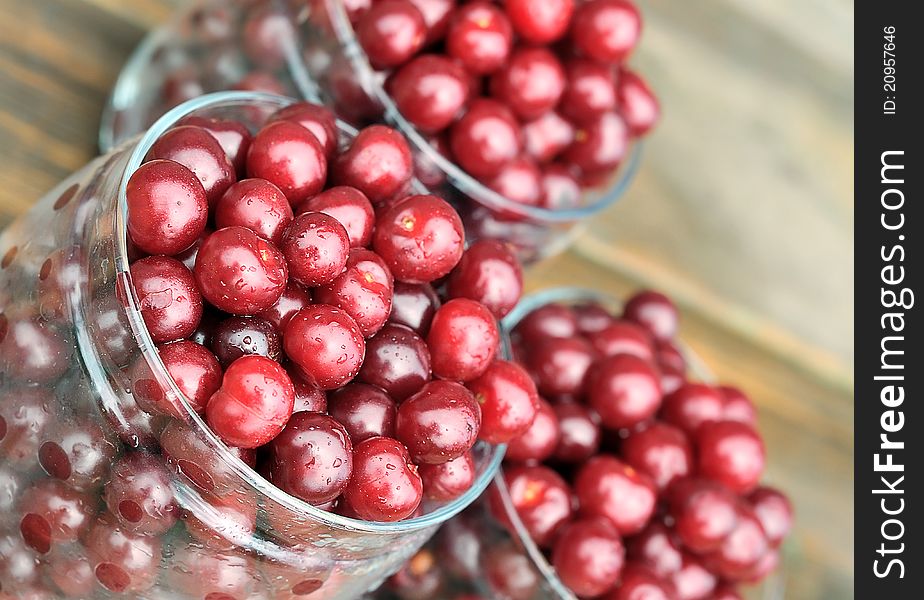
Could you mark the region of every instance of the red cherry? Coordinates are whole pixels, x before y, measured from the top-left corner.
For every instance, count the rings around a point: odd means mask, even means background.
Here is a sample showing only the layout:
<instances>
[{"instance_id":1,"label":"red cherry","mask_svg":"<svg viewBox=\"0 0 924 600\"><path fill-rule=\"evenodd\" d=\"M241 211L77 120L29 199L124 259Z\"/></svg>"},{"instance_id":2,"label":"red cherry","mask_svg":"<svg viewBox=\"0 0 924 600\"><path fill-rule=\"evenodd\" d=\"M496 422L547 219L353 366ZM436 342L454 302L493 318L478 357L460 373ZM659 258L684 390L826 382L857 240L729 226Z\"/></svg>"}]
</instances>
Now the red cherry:
<instances>
[{"instance_id":1,"label":"red cherry","mask_svg":"<svg viewBox=\"0 0 924 600\"><path fill-rule=\"evenodd\" d=\"M173 343L159 346L158 351L161 360L181 392L195 412L200 413L204 411L210 397L220 387L222 371L217 359L211 352L199 344L186 340L182 340ZM183 418L186 412L177 401L169 399L167 394L159 390L159 386L153 381L143 387L150 388L152 383L158 390L151 394L138 394L138 383L136 379L136 399L139 403L148 402L143 408L152 408L162 414Z\"/></svg>"},{"instance_id":2,"label":"red cherry","mask_svg":"<svg viewBox=\"0 0 924 600\"><path fill-rule=\"evenodd\" d=\"M657 498L656 487L650 478L612 456L601 454L592 458L583 465L577 473L574 480L574 489L580 505L580 510L583 515L605 517L611 521L621 535L633 535L644 529L654 511Z\"/></svg>"},{"instance_id":3,"label":"red cherry","mask_svg":"<svg viewBox=\"0 0 924 600\"><path fill-rule=\"evenodd\" d=\"M562 165L554 164L546 167L544 171L541 183L542 187L542 197L540 201L540 206L548 210L570 210L580 208L582 201L582 191L580 183L569 168Z\"/></svg>"},{"instance_id":4,"label":"red cherry","mask_svg":"<svg viewBox=\"0 0 924 600\"><path fill-rule=\"evenodd\" d=\"M458 297L446 303L435 313L427 339L432 361L433 374L441 378L459 381L469 381L478 377L486 371L494 358L499 344L500 336L496 322L490 311L478 302Z\"/></svg>"},{"instance_id":5,"label":"red cherry","mask_svg":"<svg viewBox=\"0 0 924 600\"><path fill-rule=\"evenodd\" d=\"M234 167L217 139L205 129L191 125L181 125L168 130L154 143L148 154L148 160L170 160L185 166L198 178L204 189L209 205L213 205L237 179Z\"/></svg>"},{"instance_id":6,"label":"red cherry","mask_svg":"<svg viewBox=\"0 0 924 600\"><path fill-rule=\"evenodd\" d=\"M455 459L471 449L477 439L481 423L481 414L479 406L472 394L462 384L446 381L433 381L423 386L421 390L400 404L398 408L396 424L396 436L405 446L416 463L439 464Z\"/></svg>"},{"instance_id":7,"label":"red cherry","mask_svg":"<svg viewBox=\"0 0 924 600\"><path fill-rule=\"evenodd\" d=\"M450 131L450 147L457 162L466 171L476 177L490 177L499 173L501 168L519 155L523 145L520 127L512 113L505 105L495 100L484 98L480 98L472 102L468 110L462 118L454 124ZM472 2L465 6L481 5L481 2Z\"/></svg>"},{"instance_id":8,"label":"red cherry","mask_svg":"<svg viewBox=\"0 0 924 600\"><path fill-rule=\"evenodd\" d=\"M300 310L311 304L312 300L310 291L303 286L293 281L289 281L285 289L280 297L275 304L263 311L257 314L257 316L269 322L275 327L277 331L284 331L285 327L293 315Z\"/></svg>"},{"instance_id":9,"label":"red cherry","mask_svg":"<svg viewBox=\"0 0 924 600\"><path fill-rule=\"evenodd\" d=\"M204 189L194 174L184 166L172 161L156 160L141 165L132 175L127 185L126 194L128 211L127 226L129 235L133 243L146 253L172 255L177 254L193 245L205 229L208 216L208 206Z\"/></svg>"},{"instance_id":10,"label":"red cherry","mask_svg":"<svg viewBox=\"0 0 924 600\"><path fill-rule=\"evenodd\" d=\"M639 75L627 69L623 69L620 73L616 90L620 111L628 125L632 134L636 136L642 136L648 133L660 119L660 106L657 98L647 84Z\"/></svg>"},{"instance_id":11,"label":"red cherry","mask_svg":"<svg viewBox=\"0 0 924 600\"><path fill-rule=\"evenodd\" d=\"M565 89L565 71L557 57L550 51L542 47L526 47L515 50L503 68L494 75L491 82L492 96L509 106L517 116L524 120L536 119L555 108L558 104Z\"/></svg>"},{"instance_id":12,"label":"red cherry","mask_svg":"<svg viewBox=\"0 0 924 600\"><path fill-rule=\"evenodd\" d=\"M354 466L353 476L345 489L344 497L360 518L375 521L399 521L412 515L417 509L422 498L422 482L406 448L398 441L384 437L373 437L361 442L355 447L353 456Z\"/></svg>"},{"instance_id":13,"label":"red cherry","mask_svg":"<svg viewBox=\"0 0 924 600\"><path fill-rule=\"evenodd\" d=\"M25 490L19 500L19 512L22 516L19 523L19 530L26 545L40 554L48 554L53 548L57 551L64 543L76 541L81 534L87 530L96 512L96 504L87 496L55 480L43 479Z\"/></svg>"},{"instance_id":14,"label":"red cherry","mask_svg":"<svg viewBox=\"0 0 924 600\"><path fill-rule=\"evenodd\" d=\"M539 398L539 408L532 423L526 431L508 442L505 460L517 462L539 462L544 461L553 455L559 442L561 435L558 417L549 403Z\"/></svg>"},{"instance_id":15,"label":"red cherry","mask_svg":"<svg viewBox=\"0 0 924 600\"><path fill-rule=\"evenodd\" d=\"M736 590L728 585L723 585L715 590L709 600L744 600L744 597Z\"/></svg>"},{"instance_id":16,"label":"red cherry","mask_svg":"<svg viewBox=\"0 0 924 600\"><path fill-rule=\"evenodd\" d=\"M347 232L335 218L323 213L315 212L306 212L298 215L285 231L280 248L287 262L290 275L294 280L308 287L314 287L331 283L344 271L350 251L350 242Z\"/></svg>"},{"instance_id":17,"label":"red cherry","mask_svg":"<svg viewBox=\"0 0 924 600\"><path fill-rule=\"evenodd\" d=\"M104 499L111 515L117 518L121 528L136 534L155 536L163 534L173 526L179 515L179 507L176 503L171 485L173 480L162 458L142 452L132 452L121 457L113 464L109 480L105 486Z\"/></svg>"},{"instance_id":18,"label":"red cherry","mask_svg":"<svg viewBox=\"0 0 924 600\"><path fill-rule=\"evenodd\" d=\"M49 476L63 481L72 488L80 490L90 490L96 487L106 474L117 451L115 445L107 438L106 433L100 425L90 419L75 419L66 423L59 422L44 432L44 441L38 449L38 457L40 465ZM20 424L13 420L7 440L16 440L11 435ZM34 413L32 427L36 427L41 416ZM30 407L27 398L22 398L23 407ZM16 416L28 416L29 412L24 411Z\"/></svg>"},{"instance_id":19,"label":"red cherry","mask_svg":"<svg viewBox=\"0 0 924 600\"><path fill-rule=\"evenodd\" d=\"M410 61L394 74L389 81L388 88L397 107L404 117L424 133L434 134L443 130L453 122L465 105L469 97L469 76L458 63L441 55L430 54L419 56Z\"/></svg>"},{"instance_id":20,"label":"red cherry","mask_svg":"<svg viewBox=\"0 0 924 600\"><path fill-rule=\"evenodd\" d=\"M356 189L346 186L338 186L326 190L308 200L299 207L299 212L320 212L331 216L341 223L347 232L352 248L367 247L371 243L375 222L375 216L373 208L370 202L363 193Z\"/></svg>"},{"instance_id":21,"label":"red cherry","mask_svg":"<svg viewBox=\"0 0 924 600\"><path fill-rule=\"evenodd\" d=\"M626 564L622 572L619 584L614 590L604 596L604 600L676 600L672 585L663 580L647 568L630 562Z\"/></svg>"},{"instance_id":22,"label":"red cherry","mask_svg":"<svg viewBox=\"0 0 924 600\"><path fill-rule=\"evenodd\" d=\"M528 600L534 597L540 585L540 577L531 558L524 553L512 540L507 540L497 544L487 545L481 557L478 574L486 579L492 593L491 598L502 598L512 600ZM472 597L464 596L455 600L483 600L481 596Z\"/></svg>"},{"instance_id":23,"label":"red cherry","mask_svg":"<svg viewBox=\"0 0 924 600\"><path fill-rule=\"evenodd\" d=\"M748 499L765 532L770 545L777 548L791 529L793 520L793 508L791 502L782 492L770 487L759 487L750 494Z\"/></svg>"},{"instance_id":24,"label":"red cherry","mask_svg":"<svg viewBox=\"0 0 924 600\"><path fill-rule=\"evenodd\" d=\"M66 597L81 598L91 597L96 582L95 575L88 559L77 547L74 552L67 553L63 552L57 552L49 556L46 565L46 572L49 578Z\"/></svg>"},{"instance_id":25,"label":"red cherry","mask_svg":"<svg viewBox=\"0 0 924 600\"><path fill-rule=\"evenodd\" d=\"M524 140L524 149L529 156L540 163L547 163L553 160L573 142L575 130L572 124L555 111L549 111L536 119L524 124L522 128Z\"/></svg>"},{"instance_id":26,"label":"red cherry","mask_svg":"<svg viewBox=\"0 0 924 600\"><path fill-rule=\"evenodd\" d=\"M675 538L672 530L659 521L652 521L642 532L631 538L628 547L628 555L632 560L644 565L657 575L664 578L668 578L681 569L683 559L681 547Z\"/></svg>"},{"instance_id":27,"label":"red cherry","mask_svg":"<svg viewBox=\"0 0 924 600\"><path fill-rule=\"evenodd\" d=\"M504 469L504 479L508 491L510 502L533 541L542 548L551 547L562 527L573 519L573 506L572 491L566 482L554 471L544 466L523 466ZM489 498L492 514L513 532L506 508L496 488L492 488Z\"/></svg>"},{"instance_id":28,"label":"red cherry","mask_svg":"<svg viewBox=\"0 0 924 600\"><path fill-rule=\"evenodd\" d=\"M649 362L655 360L655 348L651 336L647 330L633 322L622 319L612 320L603 330L589 334L589 339L597 352L602 356L613 356L617 354L630 354Z\"/></svg>"},{"instance_id":29,"label":"red cherry","mask_svg":"<svg viewBox=\"0 0 924 600\"><path fill-rule=\"evenodd\" d=\"M248 176L267 180L277 186L286 196L293 206L320 192L324 187L327 178L328 166L323 147L313 133L300 125L289 121L275 121L264 126L254 137L247 154L247 170Z\"/></svg>"},{"instance_id":30,"label":"red cherry","mask_svg":"<svg viewBox=\"0 0 924 600\"><path fill-rule=\"evenodd\" d=\"M477 473L470 450L457 458L437 465L427 464L420 465L418 471L422 479L425 498L441 502L448 502L460 496L470 489L476 478Z\"/></svg>"},{"instance_id":31,"label":"red cherry","mask_svg":"<svg viewBox=\"0 0 924 600\"><path fill-rule=\"evenodd\" d=\"M686 548L698 553L711 552L721 546L727 536L733 531L737 524L737 498L728 490L705 480L681 480L669 490L671 509L671 514L675 521L675 531Z\"/></svg>"},{"instance_id":32,"label":"red cherry","mask_svg":"<svg viewBox=\"0 0 924 600\"><path fill-rule=\"evenodd\" d=\"M281 190L270 182L260 179L247 179L234 184L218 199L214 213L216 228L240 226L250 229L265 239L277 245L281 242L283 232L294 217L292 209L286 197Z\"/></svg>"},{"instance_id":33,"label":"red cherry","mask_svg":"<svg viewBox=\"0 0 924 600\"><path fill-rule=\"evenodd\" d=\"M740 390L731 386L719 386L718 389L724 400L723 419L728 420L739 421L754 426L757 424L757 418L756 409L751 399Z\"/></svg>"},{"instance_id":34,"label":"red cherry","mask_svg":"<svg viewBox=\"0 0 924 600\"><path fill-rule=\"evenodd\" d=\"M297 370L293 369L288 371L292 379L295 390L295 403L293 412L309 411L310 412L327 412L328 406L327 394L313 383L304 380Z\"/></svg>"},{"instance_id":35,"label":"red cherry","mask_svg":"<svg viewBox=\"0 0 924 600\"><path fill-rule=\"evenodd\" d=\"M397 406L394 400L382 390L372 385L354 382L347 385L331 394L327 404L328 413L345 428L354 444L375 436L394 437Z\"/></svg>"},{"instance_id":36,"label":"red cherry","mask_svg":"<svg viewBox=\"0 0 924 600\"><path fill-rule=\"evenodd\" d=\"M387 69L401 65L417 53L424 44L427 30L423 15L412 2L405 0L381 0L374 3L371 8L360 17L355 29L357 38L373 67L377 69Z\"/></svg>"},{"instance_id":37,"label":"red cherry","mask_svg":"<svg viewBox=\"0 0 924 600\"><path fill-rule=\"evenodd\" d=\"M721 394L711 386L700 383L689 382L682 385L676 390L665 397L663 402L662 419L682 429L689 435L693 435L704 423L721 420L723 416L724 404Z\"/></svg>"},{"instance_id":38,"label":"red cherry","mask_svg":"<svg viewBox=\"0 0 924 600\"><path fill-rule=\"evenodd\" d=\"M426 335L429 330L432 319L441 304L440 300L432 286L428 284L412 284L401 282L395 282L392 310L389 320L394 323L404 325L412 329L420 335Z\"/></svg>"},{"instance_id":39,"label":"red cherry","mask_svg":"<svg viewBox=\"0 0 924 600\"><path fill-rule=\"evenodd\" d=\"M599 173L608 174L622 163L628 151L629 142L628 129L622 117L617 112L606 112L581 124L576 131L574 141L561 157L569 164L580 169L586 174L593 175Z\"/></svg>"},{"instance_id":40,"label":"red cherry","mask_svg":"<svg viewBox=\"0 0 924 600\"><path fill-rule=\"evenodd\" d=\"M583 389L587 373L596 358L594 351L588 342L582 338L575 337L571 338L550 338L529 347L525 361L527 368L536 380L539 392L548 396L556 396L580 393Z\"/></svg>"},{"instance_id":41,"label":"red cherry","mask_svg":"<svg viewBox=\"0 0 924 600\"><path fill-rule=\"evenodd\" d=\"M309 130L319 142L326 158L331 159L337 154L339 135L335 114L329 108L307 102L299 102L280 109L269 118L269 122L280 121L287 121L295 123Z\"/></svg>"},{"instance_id":42,"label":"red cherry","mask_svg":"<svg viewBox=\"0 0 924 600\"><path fill-rule=\"evenodd\" d=\"M542 174L539 168L533 160L527 157L519 157L512 160L502 167L498 173L486 181L487 186L505 198L516 203L529 206L535 206L539 204L542 198ZM516 217L515 211L510 210L511 216Z\"/></svg>"},{"instance_id":43,"label":"red cherry","mask_svg":"<svg viewBox=\"0 0 924 600\"><path fill-rule=\"evenodd\" d=\"M492 363L483 374L469 382L467 386L481 406L481 429L479 435L481 439L493 444L506 443L526 432L532 424L539 409L539 397L534 383L527 372L517 363L499 360Z\"/></svg>"},{"instance_id":44,"label":"red cherry","mask_svg":"<svg viewBox=\"0 0 924 600\"><path fill-rule=\"evenodd\" d=\"M260 355L271 359L277 362L281 361L281 341L279 332L274 328L272 324L258 317L231 317L219 323L213 330L210 345L211 349L222 366L226 367L236 360L246 355Z\"/></svg>"},{"instance_id":45,"label":"red cherry","mask_svg":"<svg viewBox=\"0 0 924 600\"><path fill-rule=\"evenodd\" d=\"M380 257L372 251L361 249L350 249L344 272L329 284L318 288L315 293L315 301L339 307L354 319L365 337L370 337L380 330L388 318L392 308L393 278L388 268Z\"/></svg>"},{"instance_id":46,"label":"red cherry","mask_svg":"<svg viewBox=\"0 0 924 600\"><path fill-rule=\"evenodd\" d=\"M547 44L558 40L567 32L574 9L574 0L547 0L543 2L537 2L530 0L506 0L504 5L513 27L519 36L531 43L538 44Z\"/></svg>"},{"instance_id":47,"label":"red cherry","mask_svg":"<svg viewBox=\"0 0 924 600\"><path fill-rule=\"evenodd\" d=\"M91 527L84 540L86 551L98 583L111 592L134 594L144 592L154 584L160 571L158 567L161 559L161 542L159 538L130 533L116 524L111 516L103 516Z\"/></svg>"},{"instance_id":48,"label":"red cherry","mask_svg":"<svg viewBox=\"0 0 924 600\"><path fill-rule=\"evenodd\" d=\"M630 0L592 0L578 6L571 24L572 40L579 51L591 58L604 62L614 63L623 61L633 49L638 41L641 30L641 17L635 5Z\"/></svg>"},{"instance_id":49,"label":"red cherry","mask_svg":"<svg viewBox=\"0 0 924 600\"><path fill-rule=\"evenodd\" d=\"M206 419L211 429L228 445L246 448L256 448L270 441L279 434L292 414L294 405L294 388L289 376L278 363L262 356L248 355L237 360L229 366L224 374L221 387L211 398L206 409Z\"/></svg>"},{"instance_id":50,"label":"red cherry","mask_svg":"<svg viewBox=\"0 0 924 600\"><path fill-rule=\"evenodd\" d=\"M679 314L677 308L671 300L663 294L653 291L643 291L635 294L627 302L624 308L624 317L640 324L648 329L657 340L668 341L675 337L679 327Z\"/></svg>"},{"instance_id":51,"label":"red cherry","mask_svg":"<svg viewBox=\"0 0 924 600\"><path fill-rule=\"evenodd\" d=\"M220 144L238 175L244 175L246 156L252 137L247 127L237 121L207 118L198 116L188 116L181 120L178 124L197 126L209 132Z\"/></svg>"},{"instance_id":52,"label":"red cherry","mask_svg":"<svg viewBox=\"0 0 924 600\"><path fill-rule=\"evenodd\" d=\"M585 123L610 111L616 110L618 106L616 91L616 78L612 67L592 60L576 58L567 62L565 66L567 80L565 92L562 97L560 110L565 117L576 123Z\"/></svg>"},{"instance_id":53,"label":"red cherry","mask_svg":"<svg viewBox=\"0 0 924 600\"><path fill-rule=\"evenodd\" d=\"M320 304L304 308L293 316L286 327L283 338L285 352L307 378L324 390L337 389L356 376L363 362L365 351L365 343L358 325L343 311L330 305Z\"/></svg>"},{"instance_id":54,"label":"red cherry","mask_svg":"<svg viewBox=\"0 0 924 600\"><path fill-rule=\"evenodd\" d=\"M275 70L284 66L289 51L296 47L296 36L292 20L284 7L271 5L255 5L249 10L241 31L242 46L247 57L254 63L269 70Z\"/></svg>"},{"instance_id":55,"label":"red cherry","mask_svg":"<svg viewBox=\"0 0 924 600\"><path fill-rule=\"evenodd\" d=\"M449 25L446 38L446 51L449 56L458 60L472 73L482 75L491 73L502 67L507 62L512 46L513 31L509 20L502 10L490 2L483 0L475 0L464 4L456 10Z\"/></svg>"},{"instance_id":56,"label":"red cherry","mask_svg":"<svg viewBox=\"0 0 924 600\"><path fill-rule=\"evenodd\" d=\"M36 318L22 318L10 320L0 314L0 330L4 334L0 342L0 371L15 380L39 384L50 384L59 379L70 367L74 345L67 330Z\"/></svg>"},{"instance_id":57,"label":"red cherry","mask_svg":"<svg viewBox=\"0 0 924 600\"><path fill-rule=\"evenodd\" d=\"M618 581L623 568L625 552L618 533L606 520L598 518L578 520L565 527L555 543L552 555L552 562L559 577L578 597L595 597L601 595L613 587Z\"/></svg>"},{"instance_id":58,"label":"red cherry","mask_svg":"<svg viewBox=\"0 0 924 600\"><path fill-rule=\"evenodd\" d=\"M178 546L172 559L184 568L175 568L166 570L165 584L176 593L188 597L202 598L206 600L227 600L250 597L252 588L257 578L253 565L247 555L230 551L218 552L192 545L183 544Z\"/></svg>"},{"instance_id":59,"label":"red cherry","mask_svg":"<svg viewBox=\"0 0 924 600\"><path fill-rule=\"evenodd\" d=\"M677 594L678 600L707 600L717 585L717 577L703 563L701 559L684 551L682 558L682 564L680 570L673 574L671 579Z\"/></svg>"},{"instance_id":60,"label":"red cherry","mask_svg":"<svg viewBox=\"0 0 924 600\"><path fill-rule=\"evenodd\" d=\"M444 37L451 17L456 6L456 0L410 0L418 9L424 18L427 29L427 42L432 43Z\"/></svg>"},{"instance_id":61,"label":"red cherry","mask_svg":"<svg viewBox=\"0 0 924 600\"><path fill-rule=\"evenodd\" d=\"M665 489L676 479L691 474L693 467L693 455L689 440L682 430L664 423L655 422L640 430L634 431L622 442L621 453L627 463L639 470L648 474L654 481L659 490Z\"/></svg>"},{"instance_id":62,"label":"red cherry","mask_svg":"<svg viewBox=\"0 0 924 600\"><path fill-rule=\"evenodd\" d=\"M701 475L722 483L737 493L746 494L755 488L763 472L765 461L765 451L763 441L759 434L749 425L733 421L718 421L704 424L697 432L696 439L699 471Z\"/></svg>"},{"instance_id":63,"label":"red cherry","mask_svg":"<svg viewBox=\"0 0 924 600\"><path fill-rule=\"evenodd\" d=\"M138 298L138 305L149 332L155 343L168 342L188 337L197 329L203 311L202 298L192 273L180 261L164 256L151 256L139 260L132 264L130 268L132 283Z\"/></svg>"},{"instance_id":64,"label":"red cherry","mask_svg":"<svg viewBox=\"0 0 924 600\"><path fill-rule=\"evenodd\" d=\"M380 388L400 402L419 391L423 385L429 381L431 376L431 363L429 350L423 339L409 328L395 324L387 324L373 337L368 341L366 356L358 377L362 381Z\"/></svg>"},{"instance_id":65,"label":"red cherry","mask_svg":"<svg viewBox=\"0 0 924 600\"><path fill-rule=\"evenodd\" d=\"M713 572L725 579L735 581L748 578L769 550L768 540L759 520L750 507L739 504L737 525L723 541L720 547L714 552L706 557L706 561Z\"/></svg>"},{"instance_id":66,"label":"red cherry","mask_svg":"<svg viewBox=\"0 0 924 600\"><path fill-rule=\"evenodd\" d=\"M580 333L586 336L591 336L604 330L616 320L614 318L606 308L594 303L578 304L572 308L574 314L577 322L577 328Z\"/></svg>"},{"instance_id":67,"label":"red cherry","mask_svg":"<svg viewBox=\"0 0 924 600\"><path fill-rule=\"evenodd\" d=\"M629 354L619 354L602 359L596 364L588 375L587 390L587 400L600 416L604 426L611 429L629 428L651 419L657 412L661 405L661 392L659 375L649 362Z\"/></svg>"},{"instance_id":68,"label":"red cherry","mask_svg":"<svg viewBox=\"0 0 924 600\"><path fill-rule=\"evenodd\" d=\"M560 437L554 453L554 460L565 463L580 464L599 452L602 436L599 415L583 405L578 403L561 403L554 404L554 411L559 423Z\"/></svg>"},{"instance_id":69,"label":"red cherry","mask_svg":"<svg viewBox=\"0 0 924 600\"><path fill-rule=\"evenodd\" d=\"M337 184L354 187L363 193L372 203L379 203L391 198L406 188L413 174L413 158L406 139L396 130L380 125L372 125L360 131L347 151L339 156L333 167L333 179Z\"/></svg>"}]
</instances>

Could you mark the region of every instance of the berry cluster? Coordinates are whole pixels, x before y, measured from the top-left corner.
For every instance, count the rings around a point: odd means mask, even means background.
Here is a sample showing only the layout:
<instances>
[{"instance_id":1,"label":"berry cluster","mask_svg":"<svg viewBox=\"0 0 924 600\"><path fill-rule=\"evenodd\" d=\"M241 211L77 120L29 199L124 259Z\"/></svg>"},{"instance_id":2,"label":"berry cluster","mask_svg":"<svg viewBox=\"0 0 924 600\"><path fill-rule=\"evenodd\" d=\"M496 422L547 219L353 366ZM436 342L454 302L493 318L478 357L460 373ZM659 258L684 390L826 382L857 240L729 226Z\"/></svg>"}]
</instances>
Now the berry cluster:
<instances>
[{"instance_id":1,"label":"berry cluster","mask_svg":"<svg viewBox=\"0 0 924 600\"><path fill-rule=\"evenodd\" d=\"M404 117L431 140L431 145L500 195L522 204L553 209L579 205L581 188L605 183L623 161L632 139L646 134L660 117L659 103L643 79L624 64L641 36L641 17L632 0L544 0L508 0L496 3L489 0L385 0L348 2L345 8L372 67L381 71L385 88ZM355 110L357 90L341 82L334 67L326 83L338 105Z\"/></svg>"}]
</instances>

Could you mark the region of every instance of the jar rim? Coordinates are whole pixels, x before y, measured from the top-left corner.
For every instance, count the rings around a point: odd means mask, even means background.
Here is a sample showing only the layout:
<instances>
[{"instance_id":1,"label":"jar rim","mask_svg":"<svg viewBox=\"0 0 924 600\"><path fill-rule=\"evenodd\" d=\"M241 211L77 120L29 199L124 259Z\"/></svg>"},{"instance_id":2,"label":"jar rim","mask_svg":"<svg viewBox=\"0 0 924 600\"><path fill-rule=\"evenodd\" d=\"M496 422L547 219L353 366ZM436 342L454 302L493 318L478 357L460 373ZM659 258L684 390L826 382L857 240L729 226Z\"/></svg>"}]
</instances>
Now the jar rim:
<instances>
[{"instance_id":1,"label":"jar rim","mask_svg":"<svg viewBox=\"0 0 924 600\"><path fill-rule=\"evenodd\" d=\"M321 509L291 495L274 485L230 451L227 445L214 434L201 417L192 408L161 360L155 344L143 320L138 299L131 281L128 250L127 207L127 185L131 176L141 165L153 144L181 119L203 109L217 109L223 106L262 105L273 108L282 108L298 101L294 99L267 93L229 91L204 95L186 102L170 110L154 123L136 142L126 165L119 187L116 221L117 253L115 264L117 281L125 282L125 311L132 331L135 335L142 354L159 382L165 382L174 396L179 398L189 420L202 434L207 443L244 483L288 510L306 515L316 521L329 526L361 533L380 534L395 534L408 533L439 525L463 510L482 494L498 471L505 451L506 445L488 445L489 453L484 469L466 493L422 516L396 522L378 522L355 519ZM338 120L337 124L341 133L353 137L358 133L351 125ZM509 356L509 350L506 338L502 335L501 352ZM416 181L412 184L420 190L421 184Z\"/></svg>"}]
</instances>

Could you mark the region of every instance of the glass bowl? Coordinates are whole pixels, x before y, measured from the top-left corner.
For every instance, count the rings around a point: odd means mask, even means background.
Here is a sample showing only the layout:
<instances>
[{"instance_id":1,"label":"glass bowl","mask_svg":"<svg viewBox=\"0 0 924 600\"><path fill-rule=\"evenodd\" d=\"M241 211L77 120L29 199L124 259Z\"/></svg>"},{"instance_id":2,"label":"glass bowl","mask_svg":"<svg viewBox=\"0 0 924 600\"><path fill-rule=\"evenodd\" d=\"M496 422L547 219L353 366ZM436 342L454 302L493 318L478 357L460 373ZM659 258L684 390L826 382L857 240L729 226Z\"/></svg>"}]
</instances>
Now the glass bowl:
<instances>
[{"instance_id":1,"label":"glass bowl","mask_svg":"<svg viewBox=\"0 0 924 600\"><path fill-rule=\"evenodd\" d=\"M192 410L161 361L143 321L129 271L129 251L126 240L126 183L160 135L186 116L233 118L256 130L270 114L295 100L259 93L225 92L198 98L168 112L144 135L93 161L64 182L0 234L0 538L0 591L24 598L33 593L87 599L123 593L131 597L233 599L276 598L353 598L375 587L402 564L446 521L474 501L494 478L504 449L479 443L473 451L479 477L469 491L451 503L424 505L421 517L394 523L364 522L321 510L278 490L224 445ZM122 503L108 482L115 469L134 477L132 485L144 486L164 518L147 524L136 502ZM172 417L146 413L135 398L155 396L178 399L182 414ZM352 140L353 128L340 123L341 142ZM124 519L139 525L125 529Z\"/></svg>"},{"instance_id":2,"label":"glass bowl","mask_svg":"<svg viewBox=\"0 0 924 600\"><path fill-rule=\"evenodd\" d=\"M533 263L556 254L568 247L591 217L615 203L626 192L638 168L643 143L633 142L622 165L595 187L583 191L579 204L552 208L522 204L504 196L477 180L440 152L400 112L384 86L384 75L372 67L357 40L342 0L205 0L194 3L171 23L149 35L132 56L117 81L103 119L100 140L104 149L139 131L171 104L188 95L243 85L287 93L332 106L342 118L359 126L376 122L386 122L407 136L415 156L418 178L436 194L452 202L462 215L469 239L494 238L512 243L524 263ZM268 13L277 14L279 31L272 44L254 42L256 25Z\"/></svg>"}]
</instances>

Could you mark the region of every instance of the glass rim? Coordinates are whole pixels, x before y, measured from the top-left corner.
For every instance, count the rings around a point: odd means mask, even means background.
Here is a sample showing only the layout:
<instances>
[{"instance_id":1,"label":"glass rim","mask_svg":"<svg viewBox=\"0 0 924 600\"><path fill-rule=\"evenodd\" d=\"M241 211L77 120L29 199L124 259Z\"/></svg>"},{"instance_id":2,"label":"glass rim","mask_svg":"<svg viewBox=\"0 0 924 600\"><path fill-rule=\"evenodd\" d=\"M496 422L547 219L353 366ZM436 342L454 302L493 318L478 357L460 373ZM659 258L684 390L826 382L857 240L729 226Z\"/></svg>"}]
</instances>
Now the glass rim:
<instances>
[{"instance_id":1,"label":"glass rim","mask_svg":"<svg viewBox=\"0 0 924 600\"><path fill-rule=\"evenodd\" d=\"M506 446L488 444L489 454L484 469L466 493L422 516L396 522L379 522L356 519L323 510L287 493L274 485L232 452L227 445L214 434L201 417L193 410L164 365L141 315L138 299L129 272L126 187L130 177L141 164L150 149L160 136L183 118L202 109L236 105L259 104L281 108L296 103L296 99L260 92L243 92L229 91L203 95L175 107L158 119L136 142L126 165L119 185L116 226L116 281L125 283L125 311L133 334L146 361L160 382L167 382L171 393L178 398L189 420L203 435L211 450L215 451L223 464L228 465L241 480L261 494L288 510L305 515L315 521L335 528L370 534L392 534L409 533L439 525L463 510L478 498L492 481L500 466ZM356 129L338 119L338 127L342 133L355 137ZM505 336L501 334L502 346L499 352L509 356L509 347Z\"/></svg>"},{"instance_id":2,"label":"glass rim","mask_svg":"<svg viewBox=\"0 0 924 600\"><path fill-rule=\"evenodd\" d=\"M385 121L395 127L410 141L414 148L440 169L450 184L475 202L495 211L527 218L540 223L566 223L580 221L609 207L623 196L637 173L644 144L639 140L632 141L627 157L616 170L616 179L593 202L576 208L552 209L518 203L498 193L479 181L435 149L414 126L403 116L390 96L376 78L376 74L358 40L343 3L338 0L323 0L335 35L360 84L383 108ZM318 92L302 61L290 61L289 65L293 73L293 79L300 94L309 99L316 97Z\"/></svg>"}]
</instances>

